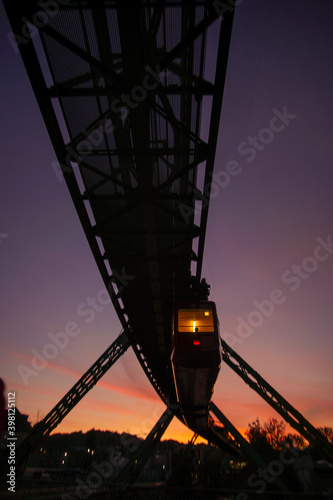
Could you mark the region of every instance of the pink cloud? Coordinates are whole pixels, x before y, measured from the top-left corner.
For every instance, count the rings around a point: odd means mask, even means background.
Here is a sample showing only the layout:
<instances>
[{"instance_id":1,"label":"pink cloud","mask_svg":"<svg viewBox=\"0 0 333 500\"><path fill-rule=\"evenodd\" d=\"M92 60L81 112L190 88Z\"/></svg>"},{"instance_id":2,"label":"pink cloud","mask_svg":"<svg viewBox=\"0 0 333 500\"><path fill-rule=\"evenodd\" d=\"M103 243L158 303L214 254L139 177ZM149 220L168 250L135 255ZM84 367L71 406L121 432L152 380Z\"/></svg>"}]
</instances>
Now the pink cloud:
<instances>
[{"instance_id":1,"label":"pink cloud","mask_svg":"<svg viewBox=\"0 0 333 500\"><path fill-rule=\"evenodd\" d=\"M153 389L138 386L134 387L113 384L110 382L104 381L103 378L97 383L97 386L115 392L132 397L143 399L147 401L157 401L159 400L158 396L154 394ZM83 374L77 371L65 366L49 361L47 367L46 365L45 370L51 370L57 373L61 373L72 378L77 382ZM28 367L30 366L32 356L28 354L17 351L12 351L7 349L3 349L11 356L26 362ZM21 389L27 390L27 385L19 384ZM29 383L29 389L30 391L30 385L34 385Z\"/></svg>"}]
</instances>

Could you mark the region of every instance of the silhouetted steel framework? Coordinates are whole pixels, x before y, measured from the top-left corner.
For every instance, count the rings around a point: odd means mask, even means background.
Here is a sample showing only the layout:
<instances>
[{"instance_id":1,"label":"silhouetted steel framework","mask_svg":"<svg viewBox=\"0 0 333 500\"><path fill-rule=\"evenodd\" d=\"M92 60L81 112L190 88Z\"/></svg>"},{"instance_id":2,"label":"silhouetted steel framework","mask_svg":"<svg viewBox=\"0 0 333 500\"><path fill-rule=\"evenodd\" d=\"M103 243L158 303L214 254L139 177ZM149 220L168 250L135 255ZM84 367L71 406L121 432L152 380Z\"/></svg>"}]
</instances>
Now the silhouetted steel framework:
<instances>
[{"instance_id":1,"label":"silhouetted steel framework","mask_svg":"<svg viewBox=\"0 0 333 500\"><path fill-rule=\"evenodd\" d=\"M21 448L21 457L29 453L41 438L53 429L130 345L133 349L147 377L160 397L168 406L167 414L157 423L147 441L138 452L143 458L156 438L160 438L172 417L171 409L181 419L175 405L176 397L170 360L171 313L174 301L195 295L199 291L211 184L233 18L233 8L219 10L220 3L209 0L184 1L158 0L81 0L56 3L56 7L39 15L42 8L38 1L16 3L4 0L13 31L12 42L16 40L57 157L51 167L60 182L65 180L100 272L118 316L124 332L36 428ZM274 407L284 408L284 417L290 417L290 407L286 407L281 396L271 391L257 378L249 384ZM252 374L248 365L223 343L225 361L248 383ZM299 419L297 429L308 439L323 442L304 420ZM222 437L213 424L205 437L220 445ZM235 452L239 447L240 441L233 435ZM28 35L27 19L35 24ZM132 478L140 470L135 466ZM232 427L226 430L231 439Z\"/></svg>"},{"instance_id":2,"label":"silhouetted steel framework","mask_svg":"<svg viewBox=\"0 0 333 500\"><path fill-rule=\"evenodd\" d=\"M100 379L121 356L128 348L130 344L126 335L123 331L116 340L112 344L97 360L49 413L45 416L43 420L36 424L30 433L18 448L17 464L21 465L36 448L40 442L42 438L50 434L60 423L71 410L75 407L88 391L92 389Z\"/></svg>"},{"instance_id":3,"label":"silhouetted steel framework","mask_svg":"<svg viewBox=\"0 0 333 500\"><path fill-rule=\"evenodd\" d=\"M246 362L221 338L222 351L223 355L223 360L253 389L268 403L296 430L312 444L318 446L327 458L333 463L333 447L313 425L308 421L284 398Z\"/></svg>"},{"instance_id":4,"label":"silhouetted steel framework","mask_svg":"<svg viewBox=\"0 0 333 500\"><path fill-rule=\"evenodd\" d=\"M233 12L229 12L221 22L212 2L137 1L83 1L61 2L57 13L48 16L48 22L40 22L31 40L16 39L57 157L52 167L60 180L65 179L100 272L111 297L122 326L146 375L164 402L176 399L170 360L170 339L172 306L175 299L190 296L192 283L191 274L195 276L197 287L200 281L208 209L209 191L214 161L231 32ZM22 35L22 18L35 21L40 8L38 2L28 2L19 8L8 1L6 6L14 35ZM205 50L209 35L209 65L205 61ZM208 124L202 132L201 114Z\"/></svg>"}]
</instances>

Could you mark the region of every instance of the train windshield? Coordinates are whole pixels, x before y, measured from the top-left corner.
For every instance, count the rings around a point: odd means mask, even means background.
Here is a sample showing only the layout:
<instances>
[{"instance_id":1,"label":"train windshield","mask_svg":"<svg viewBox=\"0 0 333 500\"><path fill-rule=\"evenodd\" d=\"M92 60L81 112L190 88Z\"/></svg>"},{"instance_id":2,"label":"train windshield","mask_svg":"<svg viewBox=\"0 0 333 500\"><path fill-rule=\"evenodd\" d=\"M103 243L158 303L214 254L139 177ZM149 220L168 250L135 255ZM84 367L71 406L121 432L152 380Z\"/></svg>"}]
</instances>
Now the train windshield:
<instances>
[{"instance_id":1,"label":"train windshield","mask_svg":"<svg viewBox=\"0 0 333 500\"><path fill-rule=\"evenodd\" d=\"M195 333L206 332L214 332L214 324L213 309L178 309L178 332L191 332Z\"/></svg>"}]
</instances>

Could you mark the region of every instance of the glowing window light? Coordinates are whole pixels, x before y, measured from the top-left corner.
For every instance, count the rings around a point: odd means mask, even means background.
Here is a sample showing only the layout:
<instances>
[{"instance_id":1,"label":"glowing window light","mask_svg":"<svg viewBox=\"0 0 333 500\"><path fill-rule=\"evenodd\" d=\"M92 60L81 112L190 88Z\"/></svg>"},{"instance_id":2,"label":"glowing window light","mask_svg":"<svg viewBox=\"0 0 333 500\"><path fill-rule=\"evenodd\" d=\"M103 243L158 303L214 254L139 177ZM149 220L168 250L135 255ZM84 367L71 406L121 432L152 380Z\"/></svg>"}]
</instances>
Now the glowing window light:
<instances>
[{"instance_id":1,"label":"glowing window light","mask_svg":"<svg viewBox=\"0 0 333 500\"><path fill-rule=\"evenodd\" d=\"M214 324L214 320L213 311L209 309L178 309L178 332L199 333L205 333L214 332L215 327Z\"/></svg>"}]
</instances>

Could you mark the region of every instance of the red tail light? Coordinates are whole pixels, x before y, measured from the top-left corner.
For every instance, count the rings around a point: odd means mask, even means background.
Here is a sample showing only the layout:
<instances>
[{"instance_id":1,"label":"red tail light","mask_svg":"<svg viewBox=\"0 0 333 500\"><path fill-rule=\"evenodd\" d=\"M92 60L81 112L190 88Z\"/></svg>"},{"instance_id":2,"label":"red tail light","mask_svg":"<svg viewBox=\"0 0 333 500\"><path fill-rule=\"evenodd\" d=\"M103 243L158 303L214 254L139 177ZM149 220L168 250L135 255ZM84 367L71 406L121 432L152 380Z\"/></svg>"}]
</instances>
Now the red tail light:
<instances>
[{"instance_id":1,"label":"red tail light","mask_svg":"<svg viewBox=\"0 0 333 500\"><path fill-rule=\"evenodd\" d=\"M193 345L197 345L196 346L200 345L200 340L194 340L193 343Z\"/></svg>"}]
</instances>

